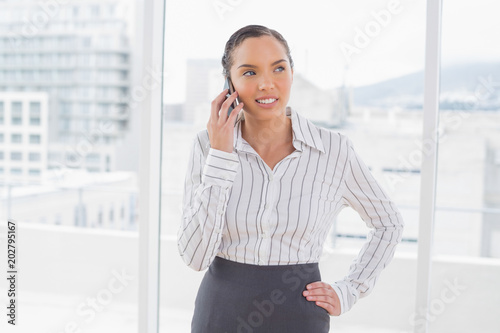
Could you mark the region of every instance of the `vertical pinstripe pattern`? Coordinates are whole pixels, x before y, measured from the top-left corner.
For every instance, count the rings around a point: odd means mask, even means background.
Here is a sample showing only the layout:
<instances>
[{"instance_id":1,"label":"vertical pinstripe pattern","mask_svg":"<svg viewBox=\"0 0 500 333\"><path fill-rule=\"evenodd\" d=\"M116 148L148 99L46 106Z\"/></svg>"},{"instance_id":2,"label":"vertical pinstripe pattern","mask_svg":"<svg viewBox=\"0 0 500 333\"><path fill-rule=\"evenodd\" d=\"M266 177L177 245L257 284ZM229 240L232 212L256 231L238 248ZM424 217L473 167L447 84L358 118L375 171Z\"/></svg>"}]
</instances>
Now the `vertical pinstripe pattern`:
<instances>
[{"instance_id":1,"label":"vertical pinstripe pattern","mask_svg":"<svg viewBox=\"0 0 500 333\"><path fill-rule=\"evenodd\" d=\"M357 211L370 230L369 236L345 278L332 284L341 300L342 313L346 311L361 297L368 294L382 270L392 259L396 246L402 238L403 222L400 212L382 189L353 148L352 143L346 136L315 125L288 106L285 114L292 120L294 152L284 158L272 170L241 136L241 112L234 129L234 151L230 153L211 148L207 130L199 131L193 143L185 183L183 202L183 218L178 234L178 250L185 263L196 270L203 270L208 267L216 255L233 261L258 265L282 265L319 262L324 241L336 215L346 206L350 206Z\"/></svg>"}]
</instances>

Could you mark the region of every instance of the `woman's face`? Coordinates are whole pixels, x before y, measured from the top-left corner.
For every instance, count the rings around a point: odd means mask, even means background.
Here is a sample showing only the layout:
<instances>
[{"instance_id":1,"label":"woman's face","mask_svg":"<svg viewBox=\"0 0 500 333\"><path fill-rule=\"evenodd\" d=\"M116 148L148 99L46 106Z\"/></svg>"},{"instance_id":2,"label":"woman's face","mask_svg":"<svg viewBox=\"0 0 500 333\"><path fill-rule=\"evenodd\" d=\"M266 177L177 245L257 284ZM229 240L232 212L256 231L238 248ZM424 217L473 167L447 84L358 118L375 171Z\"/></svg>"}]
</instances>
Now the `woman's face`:
<instances>
[{"instance_id":1,"label":"woman's face","mask_svg":"<svg viewBox=\"0 0 500 333\"><path fill-rule=\"evenodd\" d=\"M271 36L249 37L233 51L233 64L230 70L231 78L235 89L238 93L239 100L244 103L244 111L254 117L261 120L271 119L283 113L288 103L293 77L293 69L291 69L289 61L284 48L278 40Z\"/></svg>"}]
</instances>

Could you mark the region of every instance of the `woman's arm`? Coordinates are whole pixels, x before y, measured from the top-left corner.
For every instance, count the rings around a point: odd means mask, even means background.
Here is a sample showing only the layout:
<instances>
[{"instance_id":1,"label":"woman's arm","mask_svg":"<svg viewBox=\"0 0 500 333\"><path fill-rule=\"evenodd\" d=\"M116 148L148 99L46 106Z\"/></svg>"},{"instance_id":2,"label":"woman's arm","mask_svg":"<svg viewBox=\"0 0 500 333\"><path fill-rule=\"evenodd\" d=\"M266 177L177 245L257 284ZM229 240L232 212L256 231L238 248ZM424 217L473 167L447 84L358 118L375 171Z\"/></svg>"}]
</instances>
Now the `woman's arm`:
<instances>
[{"instance_id":1,"label":"woman's arm","mask_svg":"<svg viewBox=\"0 0 500 333\"><path fill-rule=\"evenodd\" d=\"M185 179L183 202L182 222L177 235L179 253L186 264L195 270L200 271L208 267L218 252L223 230L225 213L229 197L229 193L237 173L239 165L239 159L235 152L231 153L207 147L209 142L207 132L200 132L194 141L192 147ZM201 133L205 133L205 139Z\"/></svg>"},{"instance_id":2,"label":"woman's arm","mask_svg":"<svg viewBox=\"0 0 500 333\"><path fill-rule=\"evenodd\" d=\"M368 295L372 290L380 273L392 260L397 244L401 241L404 224L401 213L375 179L368 168L355 152L351 140L347 139L349 150L349 160L346 171L345 183L346 187L343 196L343 202L357 211L367 226L371 229L368 235L367 241L361 249L357 257L353 262L347 275L344 279L336 282L332 285L340 300L341 314L349 310L358 299Z\"/></svg>"}]
</instances>

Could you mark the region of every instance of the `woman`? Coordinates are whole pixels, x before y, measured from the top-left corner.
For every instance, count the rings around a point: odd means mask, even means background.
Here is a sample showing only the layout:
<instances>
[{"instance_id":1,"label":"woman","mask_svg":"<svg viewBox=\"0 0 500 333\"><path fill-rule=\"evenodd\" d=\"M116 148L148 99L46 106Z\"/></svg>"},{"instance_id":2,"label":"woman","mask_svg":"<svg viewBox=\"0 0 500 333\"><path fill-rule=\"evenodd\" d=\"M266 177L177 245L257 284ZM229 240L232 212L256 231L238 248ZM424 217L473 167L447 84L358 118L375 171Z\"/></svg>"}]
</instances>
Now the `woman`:
<instances>
[{"instance_id":1,"label":"woman","mask_svg":"<svg viewBox=\"0 0 500 333\"><path fill-rule=\"evenodd\" d=\"M401 214L378 184L354 150L351 142L346 136L315 125L287 105L293 80L293 63L287 42L277 31L258 25L249 25L235 32L227 42L222 60L223 74L231 79L236 92L226 99L227 90L222 92L213 100L207 130L199 131L193 145L185 185L183 219L178 235L178 249L185 263L198 272L208 267L198 291L192 323L192 332L329 332L330 316L337 316L349 310L357 300L371 291L381 271L391 260L402 235L403 225ZM336 215L346 206L354 207L371 230L369 237L344 279L333 283L322 282L318 266L323 244ZM240 102L228 117L228 108L237 96Z\"/></svg>"}]
</instances>

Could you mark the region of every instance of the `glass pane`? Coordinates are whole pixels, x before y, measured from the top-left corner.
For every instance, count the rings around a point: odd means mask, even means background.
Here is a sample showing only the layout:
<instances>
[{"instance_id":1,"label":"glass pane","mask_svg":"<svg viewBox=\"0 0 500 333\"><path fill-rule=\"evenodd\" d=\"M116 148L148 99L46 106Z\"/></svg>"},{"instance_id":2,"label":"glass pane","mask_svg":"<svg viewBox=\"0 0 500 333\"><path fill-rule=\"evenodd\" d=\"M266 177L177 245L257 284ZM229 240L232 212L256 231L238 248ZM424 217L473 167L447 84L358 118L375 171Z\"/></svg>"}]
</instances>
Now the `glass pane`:
<instances>
[{"instance_id":1,"label":"glass pane","mask_svg":"<svg viewBox=\"0 0 500 333\"><path fill-rule=\"evenodd\" d=\"M22 332L137 332L138 274L138 185L139 137L136 124L130 125L132 109L128 104L132 83L129 74L137 70L137 62L121 60L140 58L132 41L136 40L134 29L142 22L136 22L134 1L106 1L102 4L95 1L56 1L43 2L33 1L0 1L0 211L2 247L7 239L7 218L17 221L18 241L16 247L18 267L17 324ZM0 332L7 331L6 311L2 311ZM7 296L7 283L0 283L1 298ZM3 275L7 270L7 259L3 256L0 266ZM94 62L97 57L110 58L106 65ZM92 42L102 37L108 41L97 46ZM127 47L120 46L123 40L130 40ZM139 124L139 118L134 116L134 122Z\"/></svg>"},{"instance_id":2,"label":"glass pane","mask_svg":"<svg viewBox=\"0 0 500 333\"><path fill-rule=\"evenodd\" d=\"M354 307L352 316L332 317L332 329L339 332L400 332L413 330L409 318L413 311L415 297L416 255L421 157L418 152L421 145L425 22L425 1L363 1L339 2L311 1L306 5L285 1L254 1L250 3L230 1L200 3L197 7L180 0L166 2L165 53L165 76L162 172L162 248L161 271L160 326L165 331L189 331L197 291L204 273L192 271L180 258L176 238L181 220L183 187L192 145L197 133L206 128L212 100L223 90L221 59L226 41L233 32L246 25L258 23L277 30L287 39L295 65L291 97L288 104L317 125L347 135L379 183L400 209L406 224L403 241L396 250L396 258L381 276L372 294ZM368 230L359 215L353 209L345 208L336 218L325 244L322 275L324 281L333 282L342 278L348 271L351 262L365 242Z\"/></svg>"},{"instance_id":3,"label":"glass pane","mask_svg":"<svg viewBox=\"0 0 500 333\"><path fill-rule=\"evenodd\" d=\"M435 259L433 268L430 316L430 332L495 332L499 328L498 314L481 310L498 306L500 298L490 293L498 287L494 276L499 276L500 270L500 184L500 64L500 47L497 42L500 25L494 14L500 9L498 2L483 0L472 3L467 1L444 1L443 8L441 79L439 124L439 148L434 246Z\"/></svg>"}]
</instances>

